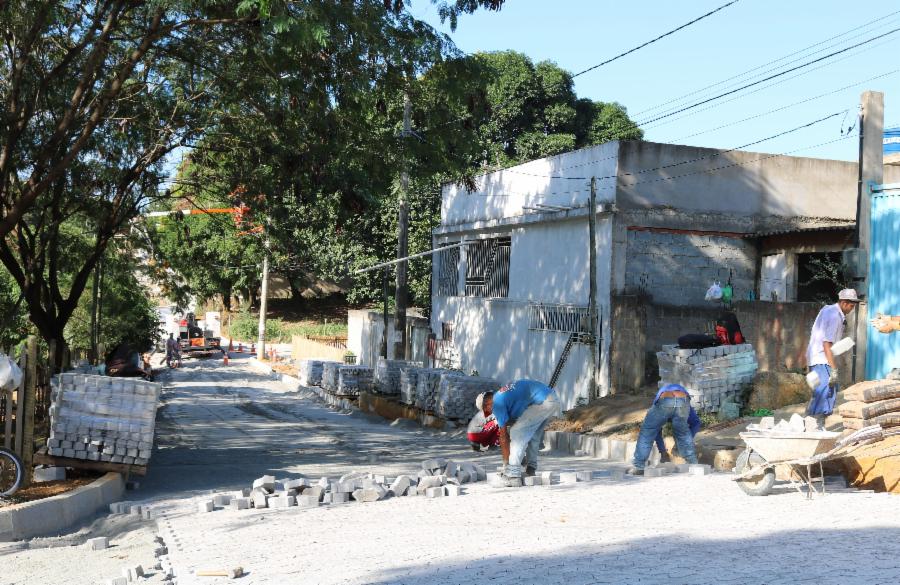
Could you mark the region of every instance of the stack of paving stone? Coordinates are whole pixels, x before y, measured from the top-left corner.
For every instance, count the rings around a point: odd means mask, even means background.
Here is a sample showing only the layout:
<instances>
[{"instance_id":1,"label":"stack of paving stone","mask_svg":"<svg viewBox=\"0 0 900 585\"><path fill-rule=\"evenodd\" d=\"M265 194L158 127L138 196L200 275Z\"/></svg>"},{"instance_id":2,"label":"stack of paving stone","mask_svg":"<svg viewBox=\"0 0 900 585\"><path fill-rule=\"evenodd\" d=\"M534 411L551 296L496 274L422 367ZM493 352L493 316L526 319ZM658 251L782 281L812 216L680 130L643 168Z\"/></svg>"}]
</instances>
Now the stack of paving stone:
<instances>
[{"instance_id":1,"label":"stack of paving stone","mask_svg":"<svg viewBox=\"0 0 900 585\"><path fill-rule=\"evenodd\" d=\"M451 420L468 420L476 410L475 400L479 393L489 391L495 391L500 387L494 378L470 376L453 372L446 372L441 377L435 411L438 416Z\"/></svg>"},{"instance_id":2,"label":"stack of paving stone","mask_svg":"<svg viewBox=\"0 0 900 585\"><path fill-rule=\"evenodd\" d=\"M361 391L370 392L373 382L373 368L365 366L355 365L339 365L337 368L337 375L336 394L340 396L358 396Z\"/></svg>"},{"instance_id":3,"label":"stack of paving stone","mask_svg":"<svg viewBox=\"0 0 900 585\"><path fill-rule=\"evenodd\" d=\"M315 480L305 478L277 479L273 476L264 476L254 481L252 486L231 494L218 494L212 499L199 502L198 508L200 512L211 512L218 508L229 507L236 510L258 508L317 507L322 504L335 504L353 501L368 503L392 497L423 495L429 497L456 496L461 494L461 485L487 480L487 472L479 465L468 463L458 463L442 459L431 459L422 463L421 468L415 475L403 475L392 477L363 472L348 473L335 480L326 476Z\"/></svg>"},{"instance_id":4,"label":"stack of paving stone","mask_svg":"<svg viewBox=\"0 0 900 585\"><path fill-rule=\"evenodd\" d=\"M692 404L697 411L717 412L727 403L740 403L742 395L752 382L758 368L756 356L752 344L725 345L701 349L682 349L675 345L664 345L662 351L657 353L660 379L659 387L675 382L685 387L691 395Z\"/></svg>"},{"instance_id":5,"label":"stack of paving stone","mask_svg":"<svg viewBox=\"0 0 900 585\"><path fill-rule=\"evenodd\" d=\"M379 359L375 371L375 378L374 388L378 393L386 395L397 395L400 391L400 380L401 368L406 367L421 367L421 363L412 361Z\"/></svg>"},{"instance_id":6,"label":"stack of paving stone","mask_svg":"<svg viewBox=\"0 0 900 585\"><path fill-rule=\"evenodd\" d=\"M400 402L409 405L414 405L416 400L416 394L418 379L418 375L422 368L412 367L402 367L400 378Z\"/></svg>"},{"instance_id":7,"label":"stack of paving stone","mask_svg":"<svg viewBox=\"0 0 900 585\"><path fill-rule=\"evenodd\" d=\"M323 367L321 383L320 385L322 389L329 393L333 394L337 393L338 385L339 368L344 364L337 362L323 362L322 368Z\"/></svg>"},{"instance_id":8,"label":"stack of paving stone","mask_svg":"<svg viewBox=\"0 0 900 585\"><path fill-rule=\"evenodd\" d=\"M876 380L861 382L853 385L844 392L844 398L848 401L838 407L838 411L843 419L843 424L846 429L857 430L867 426L879 425L883 428L900 427L900 380L891 380Z\"/></svg>"},{"instance_id":9,"label":"stack of paving stone","mask_svg":"<svg viewBox=\"0 0 900 585\"><path fill-rule=\"evenodd\" d=\"M322 384L323 368L324 363L334 363L327 360L313 359L304 359L299 362L298 372L301 384L305 386L318 386Z\"/></svg>"},{"instance_id":10,"label":"stack of paving stone","mask_svg":"<svg viewBox=\"0 0 900 585\"><path fill-rule=\"evenodd\" d=\"M418 370L415 401L415 406L420 409L430 412L436 410L437 399L442 375L448 370L431 368L422 368Z\"/></svg>"},{"instance_id":11,"label":"stack of paving stone","mask_svg":"<svg viewBox=\"0 0 900 585\"><path fill-rule=\"evenodd\" d=\"M147 465L152 450L156 411L162 385L133 378L120 378L70 373L63 373L52 380L50 434L48 442L48 454L61 457L135 465Z\"/></svg>"}]
</instances>

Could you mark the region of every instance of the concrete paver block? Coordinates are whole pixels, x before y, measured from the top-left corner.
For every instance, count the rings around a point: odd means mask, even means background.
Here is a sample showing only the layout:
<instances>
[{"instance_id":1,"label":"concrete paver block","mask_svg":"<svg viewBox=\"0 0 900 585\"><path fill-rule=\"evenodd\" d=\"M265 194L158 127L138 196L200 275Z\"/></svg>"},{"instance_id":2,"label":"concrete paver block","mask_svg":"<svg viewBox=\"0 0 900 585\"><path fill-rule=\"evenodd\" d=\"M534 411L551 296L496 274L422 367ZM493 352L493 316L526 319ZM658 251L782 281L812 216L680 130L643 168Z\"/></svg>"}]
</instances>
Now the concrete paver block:
<instances>
[{"instance_id":1,"label":"concrete paver block","mask_svg":"<svg viewBox=\"0 0 900 585\"><path fill-rule=\"evenodd\" d=\"M317 485L318 486L307 487L302 490L301 495L306 496L315 497L320 500L325 489Z\"/></svg>"},{"instance_id":2,"label":"concrete paver block","mask_svg":"<svg viewBox=\"0 0 900 585\"><path fill-rule=\"evenodd\" d=\"M201 513L206 513L214 511L215 507L213 500L209 500L198 503L198 511Z\"/></svg>"},{"instance_id":3,"label":"concrete paver block","mask_svg":"<svg viewBox=\"0 0 900 585\"><path fill-rule=\"evenodd\" d=\"M419 480L417 488L420 493L425 493L426 490L434 487L438 487L444 485L445 481L444 476L431 476L427 477L424 477Z\"/></svg>"},{"instance_id":4,"label":"concrete paver block","mask_svg":"<svg viewBox=\"0 0 900 585\"><path fill-rule=\"evenodd\" d=\"M141 565L136 565L134 566L126 567L122 569L123 577L129 582L136 582L144 576L144 572Z\"/></svg>"},{"instance_id":5,"label":"concrete paver block","mask_svg":"<svg viewBox=\"0 0 900 585\"><path fill-rule=\"evenodd\" d=\"M593 472L589 471L576 471L576 477L577 481L582 482L589 482L593 480Z\"/></svg>"},{"instance_id":6,"label":"concrete paver block","mask_svg":"<svg viewBox=\"0 0 900 585\"><path fill-rule=\"evenodd\" d=\"M666 474L664 468L654 467L645 467L644 472L644 477L662 477Z\"/></svg>"},{"instance_id":7,"label":"concrete paver block","mask_svg":"<svg viewBox=\"0 0 900 585\"><path fill-rule=\"evenodd\" d=\"M296 497L296 503L299 507L304 508L314 508L319 506L320 502L319 496L311 495L306 495L302 494ZM333 497L338 494L333 494L332 499Z\"/></svg>"},{"instance_id":8,"label":"concrete paver block","mask_svg":"<svg viewBox=\"0 0 900 585\"><path fill-rule=\"evenodd\" d=\"M275 488L275 477L270 475L266 475L259 478L253 482L252 487L255 488L261 488L265 490L270 493L274 492Z\"/></svg>"},{"instance_id":9,"label":"concrete paver block","mask_svg":"<svg viewBox=\"0 0 900 585\"><path fill-rule=\"evenodd\" d=\"M613 439L609 439L609 459L615 461L626 461L626 442L621 440Z\"/></svg>"},{"instance_id":10,"label":"concrete paver block","mask_svg":"<svg viewBox=\"0 0 900 585\"><path fill-rule=\"evenodd\" d=\"M412 480L409 476L405 475L400 475L391 483L390 487L390 491L396 496L404 494L408 488L413 484Z\"/></svg>"},{"instance_id":11,"label":"concrete paver block","mask_svg":"<svg viewBox=\"0 0 900 585\"><path fill-rule=\"evenodd\" d=\"M87 541L88 548L92 550L103 550L109 547L109 541L108 537L98 537L96 538L92 538Z\"/></svg>"},{"instance_id":12,"label":"concrete paver block","mask_svg":"<svg viewBox=\"0 0 900 585\"><path fill-rule=\"evenodd\" d=\"M445 494L445 490L444 486L439 486L435 487L428 487L425 493L426 497L431 498L443 497Z\"/></svg>"},{"instance_id":13,"label":"concrete paver block","mask_svg":"<svg viewBox=\"0 0 900 585\"><path fill-rule=\"evenodd\" d=\"M544 471L540 473L542 485L551 485L554 479L557 474L551 471Z\"/></svg>"},{"instance_id":14,"label":"concrete paver block","mask_svg":"<svg viewBox=\"0 0 900 585\"><path fill-rule=\"evenodd\" d=\"M612 470L610 473L610 477L612 480L619 481L625 480L627 475L624 470Z\"/></svg>"},{"instance_id":15,"label":"concrete paver block","mask_svg":"<svg viewBox=\"0 0 900 585\"><path fill-rule=\"evenodd\" d=\"M344 492L331 493L331 503L335 504L340 503L348 503L350 499L350 493Z\"/></svg>"},{"instance_id":16,"label":"concrete paver block","mask_svg":"<svg viewBox=\"0 0 900 585\"><path fill-rule=\"evenodd\" d=\"M295 496L281 496L273 497L269 498L268 503L268 508L284 508L291 507L296 505L296 500Z\"/></svg>"},{"instance_id":17,"label":"concrete paver block","mask_svg":"<svg viewBox=\"0 0 900 585\"><path fill-rule=\"evenodd\" d=\"M248 498L233 498L230 503L230 508L237 510L242 510L250 508L251 500Z\"/></svg>"},{"instance_id":18,"label":"concrete paver block","mask_svg":"<svg viewBox=\"0 0 900 585\"><path fill-rule=\"evenodd\" d=\"M423 470L434 472L434 471L441 470L447 466L447 460L442 458L437 458L435 459L431 459L424 461L421 465Z\"/></svg>"},{"instance_id":19,"label":"concrete paver block","mask_svg":"<svg viewBox=\"0 0 900 585\"><path fill-rule=\"evenodd\" d=\"M252 493L250 498L254 508L268 508L268 497L264 490L260 489L259 491L254 490Z\"/></svg>"},{"instance_id":20,"label":"concrete paver block","mask_svg":"<svg viewBox=\"0 0 900 585\"><path fill-rule=\"evenodd\" d=\"M487 481L487 474L485 468L482 466L477 464L473 464L474 469L475 468L478 480L479 481Z\"/></svg>"},{"instance_id":21,"label":"concrete paver block","mask_svg":"<svg viewBox=\"0 0 900 585\"><path fill-rule=\"evenodd\" d=\"M625 444L624 461L631 461L634 459L634 455L636 450L637 443L633 441L627 441Z\"/></svg>"},{"instance_id":22,"label":"concrete paver block","mask_svg":"<svg viewBox=\"0 0 900 585\"><path fill-rule=\"evenodd\" d=\"M33 481L36 482L61 481L66 479L66 467L39 467L34 469L33 474Z\"/></svg>"},{"instance_id":23,"label":"concrete paver block","mask_svg":"<svg viewBox=\"0 0 900 585\"><path fill-rule=\"evenodd\" d=\"M377 501L383 498L387 491L382 487L378 485L370 488L364 488L358 489L353 492L353 496L355 500L364 503L368 503Z\"/></svg>"},{"instance_id":24,"label":"concrete paver block","mask_svg":"<svg viewBox=\"0 0 900 585\"><path fill-rule=\"evenodd\" d=\"M689 475L694 475L698 476L707 475L711 473L711 469L710 465L704 464L693 464L689 466L688 471Z\"/></svg>"},{"instance_id":25,"label":"concrete paver block","mask_svg":"<svg viewBox=\"0 0 900 585\"><path fill-rule=\"evenodd\" d=\"M460 496L461 492L461 487L459 486L451 484L444 486L445 490L445 495L452 497Z\"/></svg>"},{"instance_id":26,"label":"concrete paver block","mask_svg":"<svg viewBox=\"0 0 900 585\"><path fill-rule=\"evenodd\" d=\"M683 464L676 464L674 470L675 473L687 473L689 472L690 464L685 463Z\"/></svg>"},{"instance_id":27,"label":"concrete paver block","mask_svg":"<svg viewBox=\"0 0 900 585\"><path fill-rule=\"evenodd\" d=\"M528 486L538 486L543 485L543 480L542 476L529 476L523 478L523 485Z\"/></svg>"},{"instance_id":28,"label":"concrete paver block","mask_svg":"<svg viewBox=\"0 0 900 585\"><path fill-rule=\"evenodd\" d=\"M105 580L106 585L128 585L128 578L124 576L122 577L117 577Z\"/></svg>"},{"instance_id":29,"label":"concrete paver block","mask_svg":"<svg viewBox=\"0 0 900 585\"><path fill-rule=\"evenodd\" d=\"M231 495L218 494L214 496L214 505L217 507L224 507L229 505L232 499Z\"/></svg>"},{"instance_id":30,"label":"concrete paver block","mask_svg":"<svg viewBox=\"0 0 900 585\"><path fill-rule=\"evenodd\" d=\"M572 471L565 471L559 473L559 480L561 484L573 484L578 481L578 477L576 472Z\"/></svg>"},{"instance_id":31,"label":"concrete paver block","mask_svg":"<svg viewBox=\"0 0 900 585\"><path fill-rule=\"evenodd\" d=\"M455 462L450 459L446 464L444 471L444 474L449 477L452 477L456 475L459 469L459 465Z\"/></svg>"}]
</instances>

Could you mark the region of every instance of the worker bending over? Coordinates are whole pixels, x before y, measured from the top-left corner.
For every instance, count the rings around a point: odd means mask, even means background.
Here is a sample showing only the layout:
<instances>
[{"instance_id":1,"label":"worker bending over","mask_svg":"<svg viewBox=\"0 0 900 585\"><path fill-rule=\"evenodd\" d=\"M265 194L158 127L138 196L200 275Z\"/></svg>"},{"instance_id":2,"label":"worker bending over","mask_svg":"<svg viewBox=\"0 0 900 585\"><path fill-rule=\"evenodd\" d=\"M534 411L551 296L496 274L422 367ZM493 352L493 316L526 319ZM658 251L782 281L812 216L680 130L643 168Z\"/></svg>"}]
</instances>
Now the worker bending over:
<instances>
[{"instance_id":1,"label":"worker bending over","mask_svg":"<svg viewBox=\"0 0 900 585\"><path fill-rule=\"evenodd\" d=\"M523 379L509 384L499 389L490 399L486 396L484 401L485 407L489 403L500 430L500 443L504 466L504 470L501 476L501 484L510 487L522 486L523 462L527 457L528 467L523 471L527 475L536 475L538 456L543 440L543 430L550 419L560 415L560 404L556 391L544 384L533 380Z\"/></svg>"},{"instance_id":2,"label":"worker bending over","mask_svg":"<svg viewBox=\"0 0 900 585\"><path fill-rule=\"evenodd\" d=\"M467 429L467 437L473 450L480 451L483 446L490 450L500 445L500 430L495 417L492 412L493 396L492 392L478 394L476 401L477 412L470 422Z\"/></svg>"},{"instance_id":3,"label":"worker bending over","mask_svg":"<svg viewBox=\"0 0 900 585\"><path fill-rule=\"evenodd\" d=\"M694 447L692 430L689 421L691 411L690 396L687 390L679 384L669 384L662 387L655 396L652 406L648 410L642 423L633 459L633 465L627 472L632 475L643 475L645 466L650 454L653 442L667 422L671 422L674 436L679 453L688 463L697 464L697 458Z\"/></svg>"},{"instance_id":4,"label":"worker bending over","mask_svg":"<svg viewBox=\"0 0 900 585\"><path fill-rule=\"evenodd\" d=\"M807 414L816 418L819 430L824 430L825 419L833 412L837 390L838 372L831 346L843 337L843 332L847 314L855 310L859 302L856 291L852 289L844 289L839 292L837 303L823 307L818 314L812 328L806 356L808 368L818 376L818 383L813 390L812 397L807 409Z\"/></svg>"},{"instance_id":5,"label":"worker bending over","mask_svg":"<svg viewBox=\"0 0 900 585\"><path fill-rule=\"evenodd\" d=\"M693 407L691 405L687 421L691 433L692 441L700 429L702 424L700 419ZM667 451L661 427L656 436L655 441L657 447L660 454L660 462L667 462L671 461L671 457Z\"/></svg>"}]
</instances>

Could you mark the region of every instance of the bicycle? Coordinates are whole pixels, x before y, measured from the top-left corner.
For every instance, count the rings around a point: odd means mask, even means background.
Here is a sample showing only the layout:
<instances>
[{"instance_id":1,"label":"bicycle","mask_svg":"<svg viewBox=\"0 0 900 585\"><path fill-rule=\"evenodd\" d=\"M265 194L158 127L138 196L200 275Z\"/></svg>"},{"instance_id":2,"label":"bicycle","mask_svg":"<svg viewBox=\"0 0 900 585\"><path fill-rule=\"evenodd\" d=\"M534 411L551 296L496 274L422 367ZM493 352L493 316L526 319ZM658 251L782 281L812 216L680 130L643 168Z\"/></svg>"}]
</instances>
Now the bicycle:
<instances>
[{"instance_id":1,"label":"bicycle","mask_svg":"<svg viewBox=\"0 0 900 585\"><path fill-rule=\"evenodd\" d=\"M24 476L24 468L20 459L12 452L0 447L0 497L11 496L17 491L21 484Z\"/></svg>"}]
</instances>

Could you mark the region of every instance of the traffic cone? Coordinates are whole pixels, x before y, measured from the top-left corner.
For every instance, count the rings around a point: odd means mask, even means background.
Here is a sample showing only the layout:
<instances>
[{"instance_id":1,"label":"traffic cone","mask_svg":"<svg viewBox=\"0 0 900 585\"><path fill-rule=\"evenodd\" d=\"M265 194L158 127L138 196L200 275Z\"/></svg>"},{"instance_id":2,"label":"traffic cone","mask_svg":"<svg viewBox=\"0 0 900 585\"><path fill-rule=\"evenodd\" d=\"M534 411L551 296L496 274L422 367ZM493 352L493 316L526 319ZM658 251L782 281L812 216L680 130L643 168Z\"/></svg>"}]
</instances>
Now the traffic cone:
<instances>
[{"instance_id":1,"label":"traffic cone","mask_svg":"<svg viewBox=\"0 0 900 585\"><path fill-rule=\"evenodd\" d=\"M238 347L238 353L243 353L244 351L242 343L239 342Z\"/></svg>"},{"instance_id":2,"label":"traffic cone","mask_svg":"<svg viewBox=\"0 0 900 585\"><path fill-rule=\"evenodd\" d=\"M227 366L228 364L229 366L229 356L227 352L224 352L223 359L223 365Z\"/></svg>"},{"instance_id":3,"label":"traffic cone","mask_svg":"<svg viewBox=\"0 0 900 585\"><path fill-rule=\"evenodd\" d=\"M255 343L252 343L251 345L250 352L251 354L255 354L256 353L255 348Z\"/></svg>"},{"instance_id":4,"label":"traffic cone","mask_svg":"<svg viewBox=\"0 0 900 585\"><path fill-rule=\"evenodd\" d=\"M233 351L233 341L231 340L229 340L228 350L226 351L230 352Z\"/></svg>"}]
</instances>

